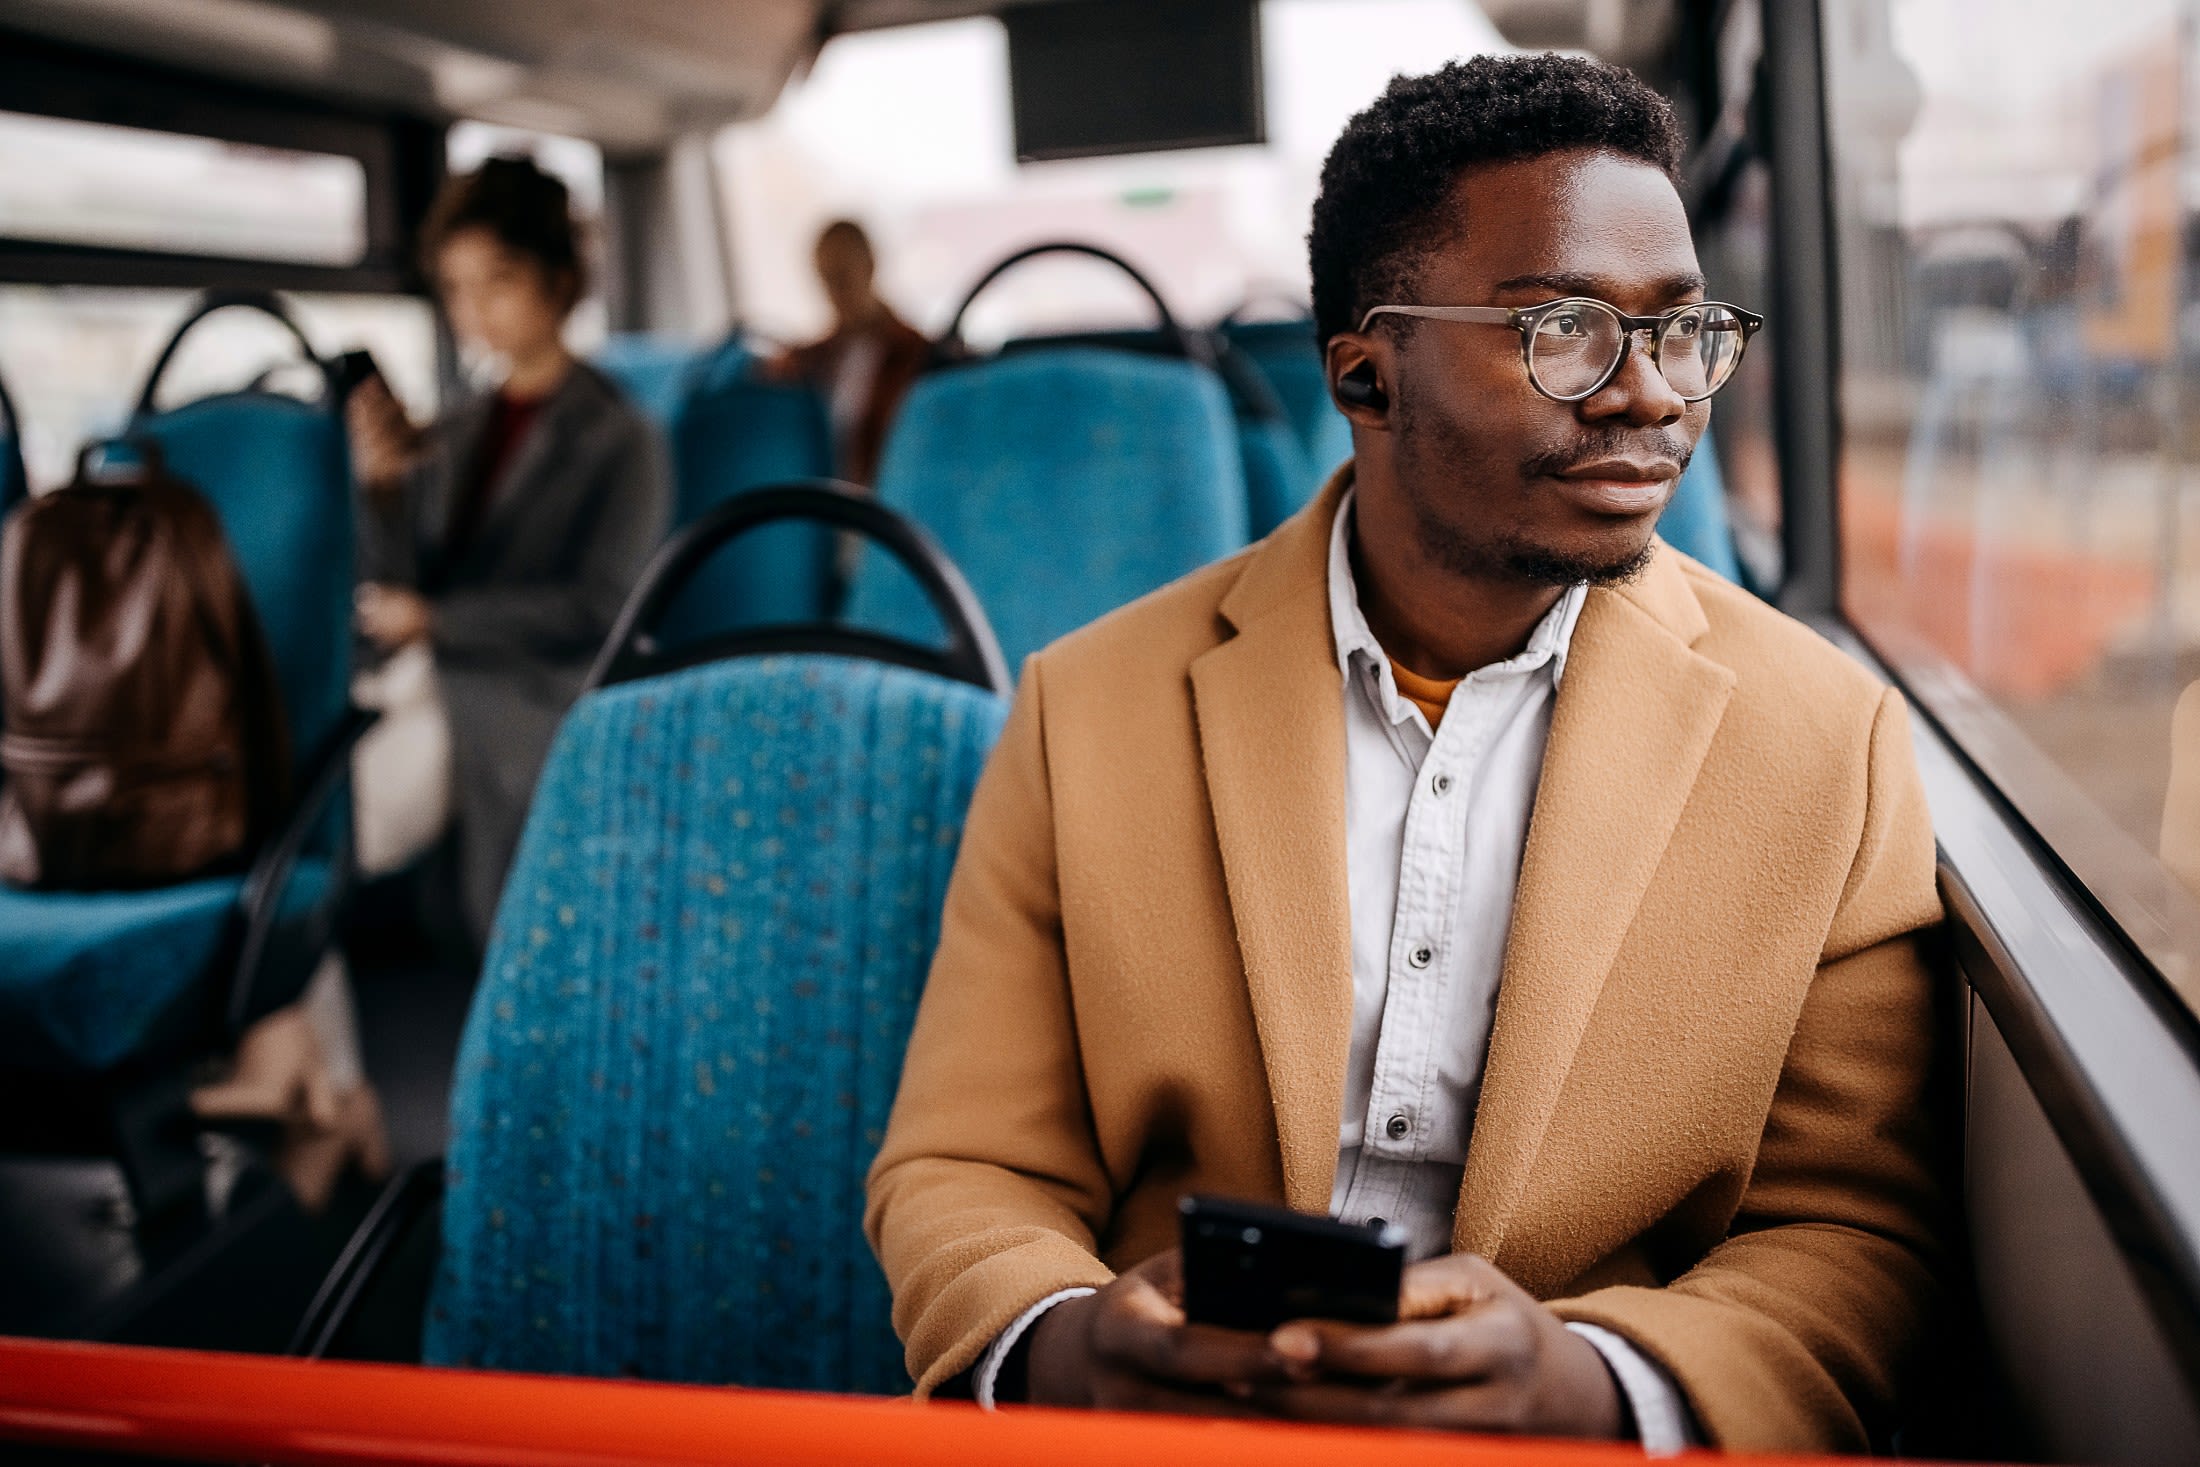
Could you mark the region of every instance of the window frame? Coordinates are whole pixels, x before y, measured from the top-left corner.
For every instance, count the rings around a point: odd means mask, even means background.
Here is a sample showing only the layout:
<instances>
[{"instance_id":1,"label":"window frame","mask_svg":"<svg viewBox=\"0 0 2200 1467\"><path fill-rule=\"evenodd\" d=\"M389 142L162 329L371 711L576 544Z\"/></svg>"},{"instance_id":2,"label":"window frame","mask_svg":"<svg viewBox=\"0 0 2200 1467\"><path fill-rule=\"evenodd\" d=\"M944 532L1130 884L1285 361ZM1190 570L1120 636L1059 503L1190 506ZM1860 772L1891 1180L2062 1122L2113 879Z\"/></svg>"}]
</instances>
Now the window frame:
<instances>
[{"instance_id":1,"label":"window frame","mask_svg":"<svg viewBox=\"0 0 2200 1467\"><path fill-rule=\"evenodd\" d=\"M2200 1045L2200 902L2189 913L2151 907L2136 895L2143 888L2109 834L2122 835L1966 676L1921 642L1894 629L1853 624L1842 606L1839 481L1842 451L1837 239L1820 0L1797 6L1764 1L1765 58L1760 90L1774 163L1774 258L1778 317L1776 402L1789 574L1778 599L1782 609L1802 618L1847 627L2029 831L2045 861L2087 902L2155 987L2172 1000Z\"/></svg>"},{"instance_id":2,"label":"window frame","mask_svg":"<svg viewBox=\"0 0 2200 1467\"><path fill-rule=\"evenodd\" d=\"M1838 616L1840 580L1837 480L1841 440L1838 377L1839 348L1830 157L1817 0L1799 5L1762 0L1763 51L1752 105L1765 136L1771 187L1772 318L1779 324L1769 343L1775 349L1774 411L1782 495L1782 532L1785 572L1776 603L1790 614L1804 619Z\"/></svg>"},{"instance_id":3,"label":"window frame","mask_svg":"<svg viewBox=\"0 0 2200 1467\"><path fill-rule=\"evenodd\" d=\"M1765 51L1758 92L1773 159L1773 252L1779 320L1776 399L1788 574L1779 602L1903 691L1913 709L1918 760L1933 817L1955 969L2000 1030L2110 1231L2195 1394L2200 1396L2200 1166L2200 1105L2164 1107L2156 1102L2164 1088L2200 1098L2200 991L2185 991L2158 964L2163 937L2085 878L2065 859L2098 811L2071 809L2076 789L1962 674L1906 639L1852 625L1841 607L1839 485L1841 452L1839 286L1821 0L1801 5L1761 0ZM2200 944L2167 948L2200 960Z\"/></svg>"},{"instance_id":4,"label":"window frame","mask_svg":"<svg viewBox=\"0 0 2200 1467\"><path fill-rule=\"evenodd\" d=\"M345 156L359 162L365 175L366 247L358 263L343 266L0 238L0 283L194 289L243 284L275 289L360 294L421 294L424 286L413 258L419 225L442 174L444 120L349 108L62 45L0 28L0 94L12 112L244 144Z\"/></svg>"}]
</instances>

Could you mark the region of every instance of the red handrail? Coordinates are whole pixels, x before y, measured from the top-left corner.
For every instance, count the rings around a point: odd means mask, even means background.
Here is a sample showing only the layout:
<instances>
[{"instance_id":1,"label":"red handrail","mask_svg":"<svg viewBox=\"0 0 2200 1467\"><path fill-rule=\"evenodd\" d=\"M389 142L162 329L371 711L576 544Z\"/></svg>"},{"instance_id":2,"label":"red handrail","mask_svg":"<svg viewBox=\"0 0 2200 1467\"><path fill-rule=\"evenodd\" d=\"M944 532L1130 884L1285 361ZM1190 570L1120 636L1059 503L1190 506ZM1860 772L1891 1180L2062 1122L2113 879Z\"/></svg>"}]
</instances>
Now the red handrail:
<instances>
[{"instance_id":1,"label":"red handrail","mask_svg":"<svg viewBox=\"0 0 2200 1467\"><path fill-rule=\"evenodd\" d=\"M1416 1467L1614 1467L1642 1461L1638 1449L1617 1446L1021 1409L988 1415L965 1405L313 1361L133 1347L0 1339L0 1439L196 1459L297 1464L509 1464L513 1467L728 1463L805 1467L859 1463L887 1467L1117 1467L1194 1461L1202 1467Z\"/></svg>"}]
</instances>

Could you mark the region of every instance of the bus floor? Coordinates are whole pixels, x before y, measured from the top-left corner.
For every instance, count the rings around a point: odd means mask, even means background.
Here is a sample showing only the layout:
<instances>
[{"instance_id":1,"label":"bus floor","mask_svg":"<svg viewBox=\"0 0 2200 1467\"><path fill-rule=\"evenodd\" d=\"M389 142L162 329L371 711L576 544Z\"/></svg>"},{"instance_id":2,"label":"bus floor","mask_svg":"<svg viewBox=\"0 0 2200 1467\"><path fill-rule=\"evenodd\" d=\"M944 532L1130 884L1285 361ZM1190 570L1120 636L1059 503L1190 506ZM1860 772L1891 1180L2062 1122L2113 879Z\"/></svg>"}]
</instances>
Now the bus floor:
<instances>
[{"instance_id":1,"label":"bus floor","mask_svg":"<svg viewBox=\"0 0 2200 1467\"><path fill-rule=\"evenodd\" d=\"M376 886L364 890L345 942L365 1070L380 1099L397 1168L442 1155L445 1148L449 1096L459 1042L478 972L453 942L438 942L411 915L401 893Z\"/></svg>"}]
</instances>

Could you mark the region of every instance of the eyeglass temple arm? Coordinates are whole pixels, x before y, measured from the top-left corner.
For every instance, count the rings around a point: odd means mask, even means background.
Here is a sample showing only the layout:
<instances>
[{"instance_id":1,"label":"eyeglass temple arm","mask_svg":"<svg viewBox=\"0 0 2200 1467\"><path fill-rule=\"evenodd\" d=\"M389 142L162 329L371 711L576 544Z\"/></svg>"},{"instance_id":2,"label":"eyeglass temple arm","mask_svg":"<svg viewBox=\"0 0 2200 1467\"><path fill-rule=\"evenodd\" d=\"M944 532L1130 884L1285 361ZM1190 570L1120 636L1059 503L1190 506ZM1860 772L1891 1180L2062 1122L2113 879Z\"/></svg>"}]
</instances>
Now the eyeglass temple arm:
<instances>
[{"instance_id":1,"label":"eyeglass temple arm","mask_svg":"<svg viewBox=\"0 0 2200 1467\"><path fill-rule=\"evenodd\" d=\"M1393 315L1463 322L1512 325L1517 314L1513 309L1504 307L1383 305L1370 309L1363 317L1358 329L1364 332L1378 316Z\"/></svg>"}]
</instances>

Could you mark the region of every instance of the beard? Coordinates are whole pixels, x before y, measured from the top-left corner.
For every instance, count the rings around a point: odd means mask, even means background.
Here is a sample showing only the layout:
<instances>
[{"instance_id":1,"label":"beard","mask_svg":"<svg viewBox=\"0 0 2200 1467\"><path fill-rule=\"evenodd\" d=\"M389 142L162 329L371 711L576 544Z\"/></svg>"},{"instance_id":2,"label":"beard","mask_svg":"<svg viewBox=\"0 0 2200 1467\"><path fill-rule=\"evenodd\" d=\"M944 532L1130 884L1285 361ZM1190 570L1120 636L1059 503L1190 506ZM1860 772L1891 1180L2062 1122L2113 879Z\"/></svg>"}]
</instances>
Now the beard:
<instances>
[{"instance_id":1,"label":"beard","mask_svg":"<svg viewBox=\"0 0 2200 1467\"><path fill-rule=\"evenodd\" d=\"M1573 553L1519 539L1493 547L1498 564L1511 579L1545 588L1565 588L1582 582L1595 586L1624 585L1639 577L1655 556L1655 543L1646 541L1638 550L1621 557Z\"/></svg>"},{"instance_id":2,"label":"beard","mask_svg":"<svg viewBox=\"0 0 2200 1467\"><path fill-rule=\"evenodd\" d=\"M1622 585L1640 576L1656 553L1653 541L1625 551L1573 551L1541 541L1510 524L1472 532L1453 518L1458 486L1488 485L1508 478L1525 485L1562 472L1575 465L1634 452L1675 460L1684 472L1693 450L1686 440L1664 429L1597 428L1585 430L1566 446L1534 454L1501 473L1450 423L1432 423L1408 406L1413 399L1402 395L1397 404L1401 494L1414 518L1418 539L1431 558L1454 574L1475 579L1497 579L1544 588L1561 588L1584 582L1593 586ZM1418 452L1407 449L1408 444L1424 445Z\"/></svg>"}]
</instances>

